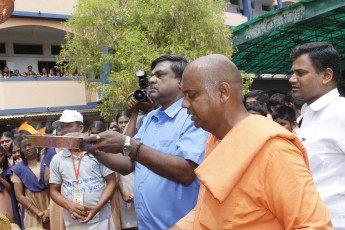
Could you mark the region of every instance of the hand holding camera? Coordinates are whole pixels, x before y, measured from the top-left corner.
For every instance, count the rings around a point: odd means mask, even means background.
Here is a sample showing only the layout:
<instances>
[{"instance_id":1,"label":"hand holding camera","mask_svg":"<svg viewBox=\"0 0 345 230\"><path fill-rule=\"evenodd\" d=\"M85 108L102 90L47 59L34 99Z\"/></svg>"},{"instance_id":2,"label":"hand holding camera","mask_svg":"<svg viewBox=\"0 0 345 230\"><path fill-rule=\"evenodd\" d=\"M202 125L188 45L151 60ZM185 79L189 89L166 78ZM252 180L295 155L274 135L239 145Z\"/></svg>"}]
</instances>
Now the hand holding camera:
<instances>
[{"instance_id":1,"label":"hand holding camera","mask_svg":"<svg viewBox=\"0 0 345 230\"><path fill-rule=\"evenodd\" d=\"M153 110L154 110L154 103L149 96L150 92L146 89L150 86L149 85L146 71L142 70L136 70L136 75L139 79L139 85L140 89L136 90L135 92L128 95L128 105L131 111L137 111L141 110L146 114Z\"/></svg>"}]
</instances>

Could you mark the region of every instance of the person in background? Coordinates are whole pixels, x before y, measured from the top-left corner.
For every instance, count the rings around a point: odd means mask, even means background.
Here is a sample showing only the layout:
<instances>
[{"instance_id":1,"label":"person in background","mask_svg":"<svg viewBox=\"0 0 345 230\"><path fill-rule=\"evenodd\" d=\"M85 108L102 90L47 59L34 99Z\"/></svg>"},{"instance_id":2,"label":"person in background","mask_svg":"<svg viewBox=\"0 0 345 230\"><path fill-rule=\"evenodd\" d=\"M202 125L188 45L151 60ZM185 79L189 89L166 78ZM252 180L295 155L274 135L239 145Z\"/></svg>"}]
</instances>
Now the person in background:
<instances>
[{"instance_id":1,"label":"person in background","mask_svg":"<svg viewBox=\"0 0 345 230\"><path fill-rule=\"evenodd\" d=\"M53 157L50 166L50 193L53 200L59 205L64 208L64 219L67 230L82 229L95 229L114 230L115 228L111 215L111 209L109 200L116 186L116 182L114 172L107 168L89 153L84 151L71 150L65 148ZM64 110L59 120L53 123L53 127L61 126L62 131L62 135L71 135L72 132L82 135L83 129L83 117L79 112L71 110ZM64 195L61 194L61 186L64 185Z\"/></svg>"},{"instance_id":2,"label":"person in background","mask_svg":"<svg viewBox=\"0 0 345 230\"><path fill-rule=\"evenodd\" d=\"M245 107L249 113L254 114L260 115L266 117L267 117L268 112L267 108L264 103L257 101L251 101L246 104L245 103Z\"/></svg>"},{"instance_id":3,"label":"person in background","mask_svg":"<svg viewBox=\"0 0 345 230\"><path fill-rule=\"evenodd\" d=\"M21 219L19 214L20 212L18 206L18 202L15 195L14 188L14 184L12 183L10 178L12 175L11 167L12 167L22 161L20 147L18 143L14 141L12 143L12 156L8 159L8 163L9 167L8 167L6 175L7 176L6 178L10 186L10 194L12 206L13 213L15 220L15 221L18 226L21 226ZM12 129L12 134L14 133ZM15 138L12 140L15 140L16 136Z\"/></svg>"},{"instance_id":4,"label":"person in background","mask_svg":"<svg viewBox=\"0 0 345 230\"><path fill-rule=\"evenodd\" d=\"M35 74L37 73L33 72L32 67L30 64L27 68L28 68L28 72L27 70L26 75L31 77L37 75Z\"/></svg>"},{"instance_id":5,"label":"person in background","mask_svg":"<svg viewBox=\"0 0 345 230\"><path fill-rule=\"evenodd\" d=\"M11 165L14 165L20 162L21 160L22 162L21 155L20 144L18 142L14 142L13 140L12 147L12 154L10 159L9 157L9 161Z\"/></svg>"},{"instance_id":6,"label":"person in background","mask_svg":"<svg viewBox=\"0 0 345 230\"><path fill-rule=\"evenodd\" d=\"M12 157L12 150L13 136L11 131L6 131L2 133L0 139L0 143L1 147L5 149L8 159Z\"/></svg>"},{"instance_id":7,"label":"person in background","mask_svg":"<svg viewBox=\"0 0 345 230\"><path fill-rule=\"evenodd\" d=\"M116 119L117 125L120 131L120 133L124 133L123 132L130 119L131 115L128 111L124 110L120 110L116 117Z\"/></svg>"},{"instance_id":8,"label":"person in background","mask_svg":"<svg viewBox=\"0 0 345 230\"><path fill-rule=\"evenodd\" d=\"M291 108L295 111L297 119L296 120L296 121L298 125L295 129L295 134L300 124L301 119L302 121L303 115L301 113L301 109L303 105L305 102L303 100L299 100L299 99L293 97L293 95L292 91L289 91L286 95L286 100L287 106Z\"/></svg>"},{"instance_id":9,"label":"person in background","mask_svg":"<svg viewBox=\"0 0 345 230\"><path fill-rule=\"evenodd\" d=\"M246 103L253 101L258 101L265 104L267 107L269 99L268 93L267 93L262 90L252 90L245 95L243 100L244 104L248 104Z\"/></svg>"},{"instance_id":10,"label":"person in background","mask_svg":"<svg viewBox=\"0 0 345 230\"><path fill-rule=\"evenodd\" d=\"M115 189L112 195L110 200L112 216L114 223L116 229L121 229L121 223L120 201L118 192L116 192L118 189L119 183L119 179L120 175L117 173L115 173L115 178L116 182ZM107 130L106 129L104 122L100 121L94 121L89 128L88 134L89 136L96 135Z\"/></svg>"},{"instance_id":11,"label":"person in background","mask_svg":"<svg viewBox=\"0 0 345 230\"><path fill-rule=\"evenodd\" d=\"M56 77L55 72L53 68L50 68L49 70L48 77Z\"/></svg>"},{"instance_id":12,"label":"person in background","mask_svg":"<svg viewBox=\"0 0 345 230\"><path fill-rule=\"evenodd\" d=\"M88 132L89 136L98 134L98 133L106 131L106 127L104 123L105 122L99 121L94 121L90 126Z\"/></svg>"},{"instance_id":13,"label":"person in background","mask_svg":"<svg viewBox=\"0 0 345 230\"><path fill-rule=\"evenodd\" d=\"M41 71L41 76L44 77L48 77L48 75L47 71L45 67L43 67Z\"/></svg>"},{"instance_id":14,"label":"person in background","mask_svg":"<svg viewBox=\"0 0 345 230\"><path fill-rule=\"evenodd\" d=\"M296 115L295 111L291 108L286 106L282 106L278 108L272 113L272 117L273 121L279 124L291 132L298 126L296 120Z\"/></svg>"},{"instance_id":15,"label":"person in background","mask_svg":"<svg viewBox=\"0 0 345 230\"><path fill-rule=\"evenodd\" d=\"M16 77L21 77L21 75L18 69L15 69L13 75L11 76Z\"/></svg>"},{"instance_id":16,"label":"person in background","mask_svg":"<svg viewBox=\"0 0 345 230\"><path fill-rule=\"evenodd\" d=\"M10 192L11 190L10 185L10 181L8 180L8 176L10 173L10 167L6 153L6 152L1 146L0 148L0 204L1 202L0 209L0 213L4 214L10 221L11 223L15 223L14 214L12 208Z\"/></svg>"},{"instance_id":17,"label":"person in background","mask_svg":"<svg viewBox=\"0 0 345 230\"><path fill-rule=\"evenodd\" d=\"M337 87L341 74L339 55L332 45L326 42L312 42L294 48L291 53L290 57L293 63L291 69L292 75L289 80L291 84L292 88L293 97L302 100L306 102L301 109L303 116L302 124L297 134L307 151L311 170L314 180L315 185L319 192L321 197L331 211L332 222L335 230L345 229L345 176L344 172L345 164L345 97L340 97Z\"/></svg>"},{"instance_id":18,"label":"person in background","mask_svg":"<svg viewBox=\"0 0 345 230\"><path fill-rule=\"evenodd\" d=\"M6 66L5 66L2 72L3 72L3 76L6 77L4 76L8 77L10 72L9 68Z\"/></svg>"},{"instance_id":19,"label":"person in background","mask_svg":"<svg viewBox=\"0 0 345 230\"><path fill-rule=\"evenodd\" d=\"M45 180L44 176L45 168L42 161L43 156L40 154L40 150L37 148L32 146L28 138L24 136L20 136L14 140L20 145L22 161L11 168L15 194L18 201L24 208L24 212L22 216L25 229L33 227L40 227L46 229L50 229L49 200L50 202L49 190L44 182Z\"/></svg>"},{"instance_id":20,"label":"person in background","mask_svg":"<svg viewBox=\"0 0 345 230\"><path fill-rule=\"evenodd\" d=\"M120 132L120 129L118 128L116 119L112 119L109 124L109 130L116 131L116 132Z\"/></svg>"},{"instance_id":21,"label":"person in background","mask_svg":"<svg viewBox=\"0 0 345 230\"><path fill-rule=\"evenodd\" d=\"M285 99L285 95L281 93L276 93L272 95L269 100L268 105L268 109L272 112L276 109L284 105L286 105Z\"/></svg>"}]
</instances>

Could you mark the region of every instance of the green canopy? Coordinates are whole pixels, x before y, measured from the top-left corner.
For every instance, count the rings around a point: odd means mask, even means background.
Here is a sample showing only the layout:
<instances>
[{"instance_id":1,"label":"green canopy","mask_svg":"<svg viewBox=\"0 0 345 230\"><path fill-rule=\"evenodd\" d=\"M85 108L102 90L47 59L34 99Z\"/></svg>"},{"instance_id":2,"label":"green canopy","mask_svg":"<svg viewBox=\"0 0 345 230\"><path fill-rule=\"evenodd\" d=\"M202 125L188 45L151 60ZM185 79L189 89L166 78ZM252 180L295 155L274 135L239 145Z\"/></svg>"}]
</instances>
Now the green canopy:
<instances>
[{"instance_id":1,"label":"green canopy","mask_svg":"<svg viewBox=\"0 0 345 230\"><path fill-rule=\"evenodd\" d=\"M240 69L248 73L285 74L289 74L292 63L289 57L291 51L295 46L314 41L326 41L332 44L339 53L341 61L345 60L345 0L303 0L299 2L270 12L253 19L236 27L233 33L233 43L237 50L234 52L232 60Z\"/></svg>"}]
</instances>

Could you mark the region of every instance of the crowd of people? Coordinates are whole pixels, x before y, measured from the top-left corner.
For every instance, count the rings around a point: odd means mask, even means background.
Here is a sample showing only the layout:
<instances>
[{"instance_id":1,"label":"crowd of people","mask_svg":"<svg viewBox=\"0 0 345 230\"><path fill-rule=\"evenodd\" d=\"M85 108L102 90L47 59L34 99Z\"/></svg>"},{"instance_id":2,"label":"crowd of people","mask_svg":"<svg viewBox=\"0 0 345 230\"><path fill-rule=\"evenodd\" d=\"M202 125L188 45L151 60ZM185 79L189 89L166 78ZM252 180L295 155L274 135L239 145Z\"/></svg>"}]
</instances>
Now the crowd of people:
<instances>
[{"instance_id":1,"label":"crowd of people","mask_svg":"<svg viewBox=\"0 0 345 230\"><path fill-rule=\"evenodd\" d=\"M53 156L63 150L58 148L41 148L33 147L26 135L46 134L59 136L78 131L91 136L107 130L113 130L117 132L123 132L130 118L130 113L124 110L120 111L114 120L110 122L108 127L104 121L93 121L87 130L84 130L82 115L75 111L65 110L60 120L52 124L39 125L34 128L26 122L19 127L10 131L6 131L1 134L0 140L1 144L0 149L0 200L3 204L0 209L0 213L6 216L11 223L15 224L22 229L27 229L38 227L45 229L64 229L73 223L73 219L63 215L63 207L60 203L53 200L55 187L49 184L50 176L52 181L57 178L49 175L55 173L54 162L51 166ZM99 190L101 195L104 188L104 181L106 182L106 186L109 190L108 195L100 205L101 210L97 211L103 213L95 218L95 213L84 223L91 223L98 222L106 217L111 217L112 229L137 229L137 226L133 201L134 175L123 176L105 167L101 170L102 174L97 175L99 185L95 185L94 177L90 178L93 172L88 172L80 171L80 178L85 175L89 178L82 178L83 181L91 180L91 182L85 186L94 186L93 191ZM86 157L80 167L84 170L90 169L89 166L93 166L93 157ZM85 205L95 205L100 198L92 194L92 202L87 200L91 198L84 195ZM57 125L55 124L63 120L67 117L69 125L71 120L73 124L79 124L74 127L66 127L66 123L62 122ZM95 229L107 229L109 222L104 224L95 226ZM61 189L61 183L59 189L59 195L63 191L67 191L68 186ZM66 170L71 170L72 166L67 164ZM65 208L70 209L70 202ZM62 166L66 166L64 160Z\"/></svg>"},{"instance_id":2,"label":"crowd of people","mask_svg":"<svg viewBox=\"0 0 345 230\"><path fill-rule=\"evenodd\" d=\"M186 58L176 55L161 56L152 62L148 89L150 93L145 101L137 102L131 93L128 97L129 111L120 111L114 120L109 121L108 131L104 122L96 121L85 131L82 115L76 111L65 110L59 120L53 123L54 134L82 137L83 143L81 149L37 148L32 146L25 134L35 134L43 132L24 124L15 131L1 133L0 170L0 200L11 204L12 210L0 209L11 222L16 222L26 228L39 227L46 229L199 229L337 229L345 229L344 197L345 177L342 170L345 165L345 131L345 99L339 93L337 87L340 76L339 55L332 45L325 42L313 42L294 48L291 53L292 66L290 82L293 90L287 94L277 93L270 94L261 90L254 90L242 96L242 77L236 66L225 56L217 54L205 56L188 63ZM52 129L45 127L45 133Z\"/></svg>"},{"instance_id":3,"label":"crowd of people","mask_svg":"<svg viewBox=\"0 0 345 230\"><path fill-rule=\"evenodd\" d=\"M45 67L44 66L41 70L41 72L36 72L38 73L33 72L31 64L27 67L29 71L20 73L19 69L11 70L6 66L1 70L0 71L0 78L7 78L12 77L10 78L23 77L61 77L61 73L58 71L56 71L52 68L49 69L49 73Z\"/></svg>"}]
</instances>

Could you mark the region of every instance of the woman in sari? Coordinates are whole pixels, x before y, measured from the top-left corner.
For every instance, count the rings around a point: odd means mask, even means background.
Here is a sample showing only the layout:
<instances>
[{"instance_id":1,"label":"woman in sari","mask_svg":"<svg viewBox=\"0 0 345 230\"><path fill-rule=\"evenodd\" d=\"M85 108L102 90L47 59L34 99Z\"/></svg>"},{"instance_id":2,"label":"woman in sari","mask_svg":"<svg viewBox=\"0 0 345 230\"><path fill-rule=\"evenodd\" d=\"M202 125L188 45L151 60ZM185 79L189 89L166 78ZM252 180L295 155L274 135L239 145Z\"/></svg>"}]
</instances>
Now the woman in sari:
<instances>
[{"instance_id":1,"label":"woman in sari","mask_svg":"<svg viewBox=\"0 0 345 230\"><path fill-rule=\"evenodd\" d=\"M0 204L1 202L0 209L0 213L4 214L10 221L12 223L14 223L14 218L11 201L10 192L10 184L8 180L7 181L7 176L9 172L9 165L7 155L5 150L1 147L0 148Z\"/></svg>"},{"instance_id":2,"label":"woman in sari","mask_svg":"<svg viewBox=\"0 0 345 230\"><path fill-rule=\"evenodd\" d=\"M12 132L8 131L6 131L2 133L0 137L0 144L2 148L6 151L7 156L10 160L10 164L12 165L14 164L12 156L12 149L13 137Z\"/></svg>"},{"instance_id":3,"label":"woman in sari","mask_svg":"<svg viewBox=\"0 0 345 230\"><path fill-rule=\"evenodd\" d=\"M45 229L50 229L49 222L50 219L49 214L49 204L50 198L48 189L44 182L44 176L45 168L41 158L41 155L38 148L32 146L29 140L24 136L19 136L15 141L19 143L21 152L22 161L11 168L13 175L12 180L14 184L14 189L17 200L24 208L24 223L24 228L37 227L41 227Z\"/></svg>"}]
</instances>

